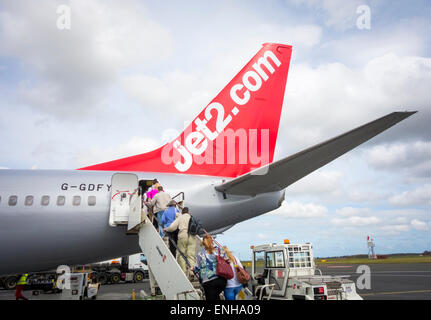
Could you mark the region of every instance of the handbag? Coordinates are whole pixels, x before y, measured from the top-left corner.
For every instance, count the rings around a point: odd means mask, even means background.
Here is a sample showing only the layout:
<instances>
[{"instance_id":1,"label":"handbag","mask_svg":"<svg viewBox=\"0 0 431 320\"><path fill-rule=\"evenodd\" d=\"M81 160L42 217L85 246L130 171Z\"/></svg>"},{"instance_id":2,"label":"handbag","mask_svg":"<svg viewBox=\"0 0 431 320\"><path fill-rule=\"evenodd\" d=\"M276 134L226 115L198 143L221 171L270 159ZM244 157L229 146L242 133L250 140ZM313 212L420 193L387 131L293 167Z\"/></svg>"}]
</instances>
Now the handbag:
<instances>
[{"instance_id":1,"label":"handbag","mask_svg":"<svg viewBox=\"0 0 431 320\"><path fill-rule=\"evenodd\" d=\"M216 274L219 276L224 278L228 280L232 279L234 276L234 274L231 266L229 262L219 255L216 255L217 263L216 270ZM220 249L219 252L220 254Z\"/></svg>"},{"instance_id":2,"label":"handbag","mask_svg":"<svg viewBox=\"0 0 431 320\"><path fill-rule=\"evenodd\" d=\"M235 269L236 273L238 282L242 284L246 284L248 283L250 279L250 275L245 269L241 267L237 264L236 265Z\"/></svg>"}]
</instances>

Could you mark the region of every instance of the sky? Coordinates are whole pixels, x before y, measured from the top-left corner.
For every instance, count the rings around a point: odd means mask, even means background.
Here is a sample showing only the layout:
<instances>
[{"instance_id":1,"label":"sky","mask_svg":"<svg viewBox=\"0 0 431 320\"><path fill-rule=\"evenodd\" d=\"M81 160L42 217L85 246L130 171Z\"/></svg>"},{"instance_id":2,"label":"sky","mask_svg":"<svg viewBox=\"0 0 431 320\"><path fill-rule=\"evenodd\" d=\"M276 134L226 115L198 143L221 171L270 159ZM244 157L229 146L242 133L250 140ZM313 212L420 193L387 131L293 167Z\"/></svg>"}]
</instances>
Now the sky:
<instances>
[{"instance_id":1,"label":"sky","mask_svg":"<svg viewBox=\"0 0 431 320\"><path fill-rule=\"evenodd\" d=\"M3 0L0 6L0 168L19 169L72 169L150 151L165 143L172 132L178 132L203 109L266 42L286 43L294 47L287 84L275 155L278 160L394 111L420 111L413 116L287 188L286 199L279 209L237 225L217 237L242 259L250 257L249 245L280 243L287 238L296 243L313 242L316 257L367 254L366 235L375 239L377 254L431 251L431 104L430 96L431 80L431 5L430 1L337 0L199 1ZM58 24L63 13L61 5L70 9L70 25Z\"/></svg>"}]
</instances>

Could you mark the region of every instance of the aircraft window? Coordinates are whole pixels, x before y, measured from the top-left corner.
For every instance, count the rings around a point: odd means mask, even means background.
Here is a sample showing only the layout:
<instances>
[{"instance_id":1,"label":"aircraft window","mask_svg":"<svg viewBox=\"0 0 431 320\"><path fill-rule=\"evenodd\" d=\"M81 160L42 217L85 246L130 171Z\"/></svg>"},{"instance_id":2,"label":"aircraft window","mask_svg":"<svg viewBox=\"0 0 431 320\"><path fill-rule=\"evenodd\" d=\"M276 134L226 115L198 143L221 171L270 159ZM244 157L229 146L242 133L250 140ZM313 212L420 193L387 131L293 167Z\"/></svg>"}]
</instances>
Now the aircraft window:
<instances>
[{"instance_id":1,"label":"aircraft window","mask_svg":"<svg viewBox=\"0 0 431 320\"><path fill-rule=\"evenodd\" d=\"M26 196L25 201L25 206L32 206L34 201L34 197L32 196Z\"/></svg>"},{"instance_id":2,"label":"aircraft window","mask_svg":"<svg viewBox=\"0 0 431 320\"><path fill-rule=\"evenodd\" d=\"M96 196L89 196L88 199L88 205L91 206L95 206L96 204Z\"/></svg>"},{"instance_id":3,"label":"aircraft window","mask_svg":"<svg viewBox=\"0 0 431 320\"><path fill-rule=\"evenodd\" d=\"M18 196L14 195L9 197L9 201L8 202L9 206L15 206L17 203L17 197Z\"/></svg>"},{"instance_id":4,"label":"aircraft window","mask_svg":"<svg viewBox=\"0 0 431 320\"><path fill-rule=\"evenodd\" d=\"M50 197L46 195L44 196L42 196L41 203L42 206L47 206L49 205Z\"/></svg>"},{"instance_id":5,"label":"aircraft window","mask_svg":"<svg viewBox=\"0 0 431 320\"><path fill-rule=\"evenodd\" d=\"M65 196L58 196L57 199L57 205L59 206L63 206L65 203Z\"/></svg>"},{"instance_id":6,"label":"aircraft window","mask_svg":"<svg viewBox=\"0 0 431 320\"><path fill-rule=\"evenodd\" d=\"M79 196L74 196L73 199L73 205L75 206L79 206L81 203L81 197Z\"/></svg>"}]
</instances>

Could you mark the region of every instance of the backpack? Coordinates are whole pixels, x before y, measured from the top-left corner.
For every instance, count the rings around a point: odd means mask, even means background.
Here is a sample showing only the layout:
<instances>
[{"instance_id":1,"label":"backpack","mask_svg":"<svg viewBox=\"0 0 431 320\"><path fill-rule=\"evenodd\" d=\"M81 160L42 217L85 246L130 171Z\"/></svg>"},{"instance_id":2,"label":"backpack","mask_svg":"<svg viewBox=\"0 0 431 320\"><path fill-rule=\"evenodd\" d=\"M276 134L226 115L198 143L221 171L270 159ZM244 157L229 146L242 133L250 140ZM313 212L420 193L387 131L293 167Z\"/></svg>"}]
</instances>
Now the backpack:
<instances>
[{"instance_id":1,"label":"backpack","mask_svg":"<svg viewBox=\"0 0 431 320\"><path fill-rule=\"evenodd\" d=\"M193 236L200 235L204 233L202 224L201 223L198 219L191 215L190 214L190 218L188 226L188 234Z\"/></svg>"}]
</instances>

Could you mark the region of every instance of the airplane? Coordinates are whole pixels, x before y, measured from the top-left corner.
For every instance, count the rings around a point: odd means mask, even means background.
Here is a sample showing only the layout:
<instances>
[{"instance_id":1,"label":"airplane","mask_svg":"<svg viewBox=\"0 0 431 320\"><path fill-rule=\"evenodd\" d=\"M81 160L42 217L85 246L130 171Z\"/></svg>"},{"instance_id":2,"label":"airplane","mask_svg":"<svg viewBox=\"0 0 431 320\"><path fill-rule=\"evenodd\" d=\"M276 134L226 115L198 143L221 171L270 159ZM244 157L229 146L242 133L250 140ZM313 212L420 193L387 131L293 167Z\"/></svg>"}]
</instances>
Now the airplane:
<instances>
[{"instance_id":1,"label":"airplane","mask_svg":"<svg viewBox=\"0 0 431 320\"><path fill-rule=\"evenodd\" d=\"M288 186L408 117L416 112L394 112L345 133L278 161L273 161L274 153L292 50L292 46L266 42L257 53L185 129L178 138L151 152L72 170L0 170L0 275L52 270L61 265L75 265L107 260L140 252L137 235L126 235L126 228L110 223L111 207L121 194L132 195L137 189L140 181L147 182L157 179L171 196L181 194L191 213L198 218L209 232L216 234L224 231L236 224L279 208L285 197L285 190ZM127 188L118 185L114 178L124 175L130 182Z\"/></svg>"}]
</instances>

